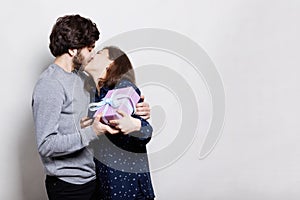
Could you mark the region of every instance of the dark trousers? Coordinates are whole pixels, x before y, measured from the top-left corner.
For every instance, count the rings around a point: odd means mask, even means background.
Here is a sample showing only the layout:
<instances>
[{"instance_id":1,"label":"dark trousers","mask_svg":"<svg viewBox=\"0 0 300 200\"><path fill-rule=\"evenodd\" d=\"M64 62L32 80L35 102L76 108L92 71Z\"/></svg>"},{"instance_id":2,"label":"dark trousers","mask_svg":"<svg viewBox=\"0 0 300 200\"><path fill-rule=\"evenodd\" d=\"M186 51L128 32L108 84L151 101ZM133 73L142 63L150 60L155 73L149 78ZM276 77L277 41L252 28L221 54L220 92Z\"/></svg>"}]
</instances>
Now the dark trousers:
<instances>
[{"instance_id":1,"label":"dark trousers","mask_svg":"<svg viewBox=\"0 0 300 200\"><path fill-rule=\"evenodd\" d=\"M49 200L95 200L96 198L96 193L95 195L96 187L97 187L96 180L91 181L85 184L80 185L74 184L69 183L61 180L56 177L52 176L46 176L46 182L45 180L47 193Z\"/></svg>"}]
</instances>

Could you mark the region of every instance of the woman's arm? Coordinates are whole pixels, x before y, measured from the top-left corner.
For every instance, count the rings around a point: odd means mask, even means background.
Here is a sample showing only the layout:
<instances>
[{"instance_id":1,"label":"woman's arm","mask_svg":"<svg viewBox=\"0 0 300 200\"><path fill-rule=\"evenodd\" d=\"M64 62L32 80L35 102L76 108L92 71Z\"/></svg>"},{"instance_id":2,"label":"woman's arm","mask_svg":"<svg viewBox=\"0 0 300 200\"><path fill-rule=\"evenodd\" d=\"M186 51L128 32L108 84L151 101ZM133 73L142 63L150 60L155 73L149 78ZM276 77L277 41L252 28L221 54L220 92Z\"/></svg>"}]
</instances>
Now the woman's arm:
<instances>
[{"instance_id":1,"label":"woman's arm","mask_svg":"<svg viewBox=\"0 0 300 200\"><path fill-rule=\"evenodd\" d=\"M140 140L142 141L149 142L151 138L153 130L151 125L143 117L138 115L135 113L130 116L125 113L121 111L120 110L120 114L124 117L118 120L111 120L110 123L120 129L123 133ZM127 80L121 80L116 86L115 88L133 87L138 94L140 95L141 93L137 86L131 82Z\"/></svg>"}]
</instances>

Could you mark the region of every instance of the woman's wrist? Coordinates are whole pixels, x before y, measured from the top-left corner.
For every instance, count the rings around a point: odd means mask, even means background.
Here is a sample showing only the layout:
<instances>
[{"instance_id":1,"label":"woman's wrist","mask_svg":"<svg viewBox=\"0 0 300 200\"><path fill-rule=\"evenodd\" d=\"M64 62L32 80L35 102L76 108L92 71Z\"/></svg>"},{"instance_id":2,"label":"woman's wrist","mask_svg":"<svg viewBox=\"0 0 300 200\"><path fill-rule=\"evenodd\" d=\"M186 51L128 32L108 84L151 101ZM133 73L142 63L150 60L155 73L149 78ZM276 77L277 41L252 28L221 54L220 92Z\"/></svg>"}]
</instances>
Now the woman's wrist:
<instances>
[{"instance_id":1,"label":"woman's wrist","mask_svg":"<svg viewBox=\"0 0 300 200\"><path fill-rule=\"evenodd\" d=\"M141 128L141 121L139 119L131 117L132 119L133 124L134 126L134 130L132 131L139 131Z\"/></svg>"}]
</instances>

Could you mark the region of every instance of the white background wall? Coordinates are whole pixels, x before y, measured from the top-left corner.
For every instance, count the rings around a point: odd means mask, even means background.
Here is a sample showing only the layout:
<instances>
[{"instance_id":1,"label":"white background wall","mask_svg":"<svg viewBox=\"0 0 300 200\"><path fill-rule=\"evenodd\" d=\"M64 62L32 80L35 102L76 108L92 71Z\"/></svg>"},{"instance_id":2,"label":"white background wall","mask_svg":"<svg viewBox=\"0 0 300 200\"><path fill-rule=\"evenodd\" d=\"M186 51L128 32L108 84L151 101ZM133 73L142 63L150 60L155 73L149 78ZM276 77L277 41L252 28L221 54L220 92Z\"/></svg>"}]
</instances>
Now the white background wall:
<instances>
[{"instance_id":1,"label":"white background wall","mask_svg":"<svg viewBox=\"0 0 300 200\"><path fill-rule=\"evenodd\" d=\"M198 159L200 139L196 140L189 150L174 164L162 170L152 173L157 199L161 200L174 199L233 200L266 200L299 199L300 171L300 132L299 123L300 81L298 77L300 62L299 52L300 40L300 2L296 0L213 0L185 1L181 0L149 1L130 0L126 1L57 1L40 1L36 0L24 1L11 0L1 4L0 10L1 78L1 101L0 190L0 199L25 200L40 200L45 199L43 168L37 153L31 111L31 93L38 75L52 60L48 47L48 37L56 18L65 14L78 13L95 21L101 31L101 42L123 32L146 27L169 29L184 34L202 46L214 62L223 79L226 96L226 120L222 137L211 154L203 160Z\"/></svg>"}]
</instances>

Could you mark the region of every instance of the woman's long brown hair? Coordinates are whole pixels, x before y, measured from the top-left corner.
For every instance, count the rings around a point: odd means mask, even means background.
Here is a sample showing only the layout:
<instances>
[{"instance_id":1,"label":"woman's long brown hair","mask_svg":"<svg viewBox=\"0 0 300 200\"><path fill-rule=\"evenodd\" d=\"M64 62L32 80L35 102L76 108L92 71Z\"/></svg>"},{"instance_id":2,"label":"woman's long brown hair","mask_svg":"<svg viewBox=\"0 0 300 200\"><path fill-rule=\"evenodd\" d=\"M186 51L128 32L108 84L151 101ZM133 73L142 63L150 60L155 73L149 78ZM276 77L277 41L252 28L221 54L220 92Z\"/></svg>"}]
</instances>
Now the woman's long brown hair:
<instances>
[{"instance_id":1,"label":"woman's long brown hair","mask_svg":"<svg viewBox=\"0 0 300 200\"><path fill-rule=\"evenodd\" d=\"M111 88L115 87L118 82L122 79L126 79L130 81L135 84L135 76L133 68L131 63L127 55L121 50L117 47L113 46L107 46L109 47L104 47L103 50L108 50L108 58L112 61L113 61L109 66L106 72L106 77L104 78L100 78L99 82L98 83L99 88L106 86L110 88Z\"/></svg>"}]
</instances>

